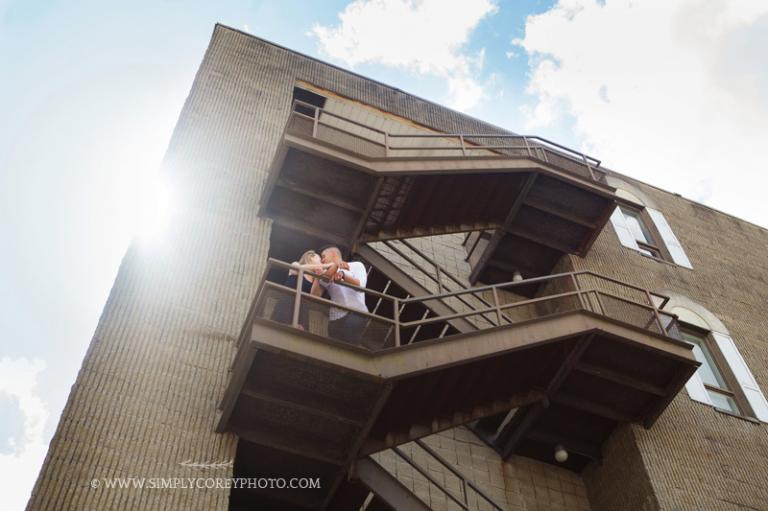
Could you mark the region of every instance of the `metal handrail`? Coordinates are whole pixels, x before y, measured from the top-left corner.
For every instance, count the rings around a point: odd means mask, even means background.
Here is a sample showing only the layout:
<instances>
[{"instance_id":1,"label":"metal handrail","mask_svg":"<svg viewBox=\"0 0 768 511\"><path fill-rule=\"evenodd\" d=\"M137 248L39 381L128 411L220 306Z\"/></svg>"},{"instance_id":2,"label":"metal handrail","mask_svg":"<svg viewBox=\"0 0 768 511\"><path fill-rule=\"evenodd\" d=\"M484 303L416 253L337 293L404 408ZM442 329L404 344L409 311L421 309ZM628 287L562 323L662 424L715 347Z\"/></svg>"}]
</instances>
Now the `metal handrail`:
<instances>
[{"instance_id":1,"label":"metal handrail","mask_svg":"<svg viewBox=\"0 0 768 511\"><path fill-rule=\"evenodd\" d=\"M575 296L580 304L576 310L584 310L621 321L625 319L611 316L606 310L601 297L611 297L648 311L653 315L642 329L651 330L651 324L656 324L661 335L671 336L678 317L671 313L659 310L652 297L668 298L667 297L595 272L585 270L532 278L516 282L507 282L424 296L402 298L341 282L336 283L392 303L392 317L351 308L324 298L305 293L302 289L305 270L286 262L270 258L260 287L241 334L241 343L247 338L248 326L255 318L258 307L266 289L276 289L293 295L293 313L290 324L295 328L299 328L299 319L301 307L307 300L350 312L387 324L394 331L395 347L402 347L401 330L436 323L452 321L478 315L495 314L500 319L505 312L519 307L534 305ZM402 321L400 314L402 308L409 303L421 303L428 309L427 302L468 294L473 294L489 290L493 299L487 306L465 312L437 315L410 321ZM558 279L566 279L573 284L574 289L564 291L560 290L546 295L510 303L501 303L499 292L509 288L554 281ZM583 276L595 277L641 293L646 303L601 289L583 285L578 278ZM275 267L297 271L297 286L293 288L267 280L269 270ZM590 303L587 299L592 293L596 297L599 308ZM666 327L662 317L669 319ZM545 312L536 317L546 317ZM491 323L490 328L498 326Z\"/></svg>"},{"instance_id":2,"label":"metal handrail","mask_svg":"<svg viewBox=\"0 0 768 511\"><path fill-rule=\"evenodd\" d=\"M521 286L568 277L572 275L577 277L581 275L589 275L595 277L641 292L647 292L651 295L666 299L669 297L657 293L649 291L644 288L620 281L611 277L588 270L580 270L572 272L566 272L555 274L529 278L518 281L512 281L469 288L462 290L438 294L429 296L429 299L439 299L462 294L473 293L492 290L494 288L503 288ZM414 297L409 299L404 300L405 302L416 301L425 297Z\"/></svg>"},{"instance_id":3,"label":"metal handrail","mask_svg":"<svg viewBox=\"0 0 768 511\"><path fill-rule=\"evenodd\" d=\"M371 126L342 115L303 101L294 99L292 107L291 115L309 120L313 123L312 136L316 139L319 126L324 126L384 148L385 157L389 157L390 151L426 150L460 151L462 156L468 156L469 150L484 150L493 152L502 157L510 157L495 151L502 150L524 150L528 157L540 159L550 164L545 151L549 151L586 167L592 180L598 181L594 171L604 174L603 170L598 168L601 164L601 160L548 139L535 135L523 135L496 133L394 133ZM394 145L390 142L397 139L442 139L455 141L456 145L447 147L441 147L418 145ZM383 142L349 131L324 121L323 117L331 117L380 135ZM482 145L470 141L481 139L516 140L519 144ZM313 115L308 115L296 109L297 106L312 110Z\"/></svg>"},{"instance_id":4,"label":"metal handrail","mask_svg":"<svg viewBox=\"0 0 768 511\"><path fill-rule=\"evenodd\" d=\"M469 289L460 280L442 266L428 257L425 254L406 239L397 240L410 250L415 253L418 257L432 265L435 275L428 271L421 265L393 243L394 240L384 240L382 243L438 285L438 292L443 292L443 289L447 289L441 277L444 275L461 289ZM490 302L487 301L479 295L471 295L485 306L490 306ZM474 308L473 305L463 298L457 296L457 299L467 307ZM494 322L483 315L483 319L492 324ZM507 322L511 322L510 318L505 318ZM377 249L369 244L372 249Z\"/></svg>"},{"instance_id":5,"label":"metal handrail","mask_svg":"<svg viewBox=\"0 0 768 511\"><path fill-rule=\"evenodd\" d=\"M443 485L425 468L420 465L410 456L398 447L391 448L391 450L431 483L439 489L463 510L469 511L469 489L473 490L478 496L484 500L495 510L500 511L504 511L504 508L498 504L478 486L453 466L443 457L422 440L418 439L413 442L438 462L461 482L461 498L456 495Z\"/></svg>"},{"instance_id":6,"label":"metal handrail","mask_svg":"<svg viewBox=\"0 0 768 511\"><path fill-rule=\"evenodd\" d=\"M299 291L302 297L315 302L325 304L333 307L351 312L370 318L393 324L396 323L392 319L369 312L365 312L358 309L354 309L344 305L322 297L312 295L303 291ZM269 288L292 292L292 293L296 291L296 289L273 282L268 281L264 283L264 288ZM394 302L399 299L393 297L387 297ZM404 327L407 323L400 323ZM348 285L352 287L356 286Z\"/></svg>"}]
</instances>

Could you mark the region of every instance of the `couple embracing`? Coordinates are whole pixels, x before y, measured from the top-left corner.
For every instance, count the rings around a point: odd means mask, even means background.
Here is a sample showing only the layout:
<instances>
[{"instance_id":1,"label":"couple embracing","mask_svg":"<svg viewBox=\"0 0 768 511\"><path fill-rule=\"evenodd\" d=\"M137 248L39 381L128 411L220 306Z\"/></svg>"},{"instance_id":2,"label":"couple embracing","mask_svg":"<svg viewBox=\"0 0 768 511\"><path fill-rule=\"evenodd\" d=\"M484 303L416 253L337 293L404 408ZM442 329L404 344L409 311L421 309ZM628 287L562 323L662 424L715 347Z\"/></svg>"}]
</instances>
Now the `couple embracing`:
<instances>
[{"instance_id":1,"label":"couple embracing","mask_svg":"<svg viewBox=\"0 0 768 511\"><path fill-rule=\"evenodd\" d=\"M367 274L364 264L355 261L349 262L343 260L341 250L335 246L327 246L319 254L313 250L305 251L297 265L306 270L302 284L302 291L317 296L327 295L331 301L347 308L331 307L329 311L328 333L332 338L354 344L359 344L368 324L368 317L347 310L368 312L364 292L342 284L365 288L367 283ZM285 285L293 288L297 286L298 271L291 269ZM303 316L299 323L306 329L308 321Z\"/></svg>"}]
</instances>

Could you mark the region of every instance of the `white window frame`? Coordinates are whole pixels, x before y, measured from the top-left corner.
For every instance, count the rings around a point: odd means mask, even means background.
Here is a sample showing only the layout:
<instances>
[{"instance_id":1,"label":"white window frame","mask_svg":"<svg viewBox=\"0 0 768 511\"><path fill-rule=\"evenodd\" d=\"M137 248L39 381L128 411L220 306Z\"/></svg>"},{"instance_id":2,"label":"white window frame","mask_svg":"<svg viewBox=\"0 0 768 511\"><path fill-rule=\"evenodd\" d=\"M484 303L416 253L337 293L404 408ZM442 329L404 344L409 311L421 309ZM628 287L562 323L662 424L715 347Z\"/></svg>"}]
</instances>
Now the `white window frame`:
<instances>
[{"instance_id":1,"label":"white window frame","mask_svg":"<svg viewBox=\"0 0 768 511\"><path fill-rule=\"evenodd\" d=\"M694 269L681 244L663 214L658 210L640 205L619 203L616 207L610 219L621 244L626 247L658 260L669 262L690 269ZM625 216L624 209L638 210L640 214L638 219L647 234L652 238L652 244L647 243L637 240ZM646 212L656 232L652 232L647 222L643 222L642 212ZM649 249L658 252L658 256L649 254ZM657 239L656 233L661 239Z\"/></svg>"}]
</instances>

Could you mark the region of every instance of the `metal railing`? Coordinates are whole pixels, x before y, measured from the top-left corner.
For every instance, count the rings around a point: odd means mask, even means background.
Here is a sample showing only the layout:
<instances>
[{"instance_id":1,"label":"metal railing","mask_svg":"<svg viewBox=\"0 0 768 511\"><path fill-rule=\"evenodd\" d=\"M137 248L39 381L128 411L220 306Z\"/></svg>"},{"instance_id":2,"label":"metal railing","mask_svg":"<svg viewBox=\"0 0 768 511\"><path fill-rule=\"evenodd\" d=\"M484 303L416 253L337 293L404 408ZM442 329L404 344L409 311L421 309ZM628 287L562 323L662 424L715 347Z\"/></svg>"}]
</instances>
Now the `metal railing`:
<instances>
[{"instance_id":1,"label":"metal railing","mask_svg":"<svg viewBox=\"0 0 768 511\"><path fill-rule=\"evenodd\" d=\"M412 267L415 271L415 275L422 275L427 282L419 282L426 288L432 287L436 293L448 292L471 289L470 286L431 258L406 238L398 240L386 240L374 243L369 243L368 246L381 254L383 250L378 247L384 247L409 266L409 271ZM483 307L490 307L491 303L479 292L456 297L455 302L447 304L454 309L475 309ZM498 319L492 314L482 314L479 319L487 326L499 326ZM503 315L503 323L511 323L510 319Z\"/></svg>"},{"instance_id":2,"label":"metal railing","mask_svg":"<svg viewBox=\"0 0 768 511\"><path fill-rule=\"evenodd\" d=\"M380 308L376 313L355 309L303 291L302 287L306 271L285 262L269 258L265 275L241 334L241 344L248 339L251 324L257 318L272 320L318 335L339 340L329 329L329 316L335 311L336 315L351 314L356 321L358 330L354 336L358 344L373 350L401 347L408 344L409 334L415 329L460 319L494 314L497 321L486 328L492 328L574 311L587 311L658 334L679 339L676 316L658 308L666 302L666 297L618 280L589 271L570 272L492 285L474 287L424 296L401 298L344 283L333 284L352 288L362 293L372 301L379 300L390 305ZM405 322L401 318L403 309L410 304L421 304L428 309L431 301L442 301L454 297L473 295L483 293L492 297L487 306L448 314L435 315ZM297 286L290 287L267 279L275 269L297 270ZM522 286L539 286L535 298L526 298L514 292Z\"/></svg>"},{"instance_id":3,"label":"metal railing","mask_svg":"<svg viewBox=\"0 0 768 511\"><path fill-rule=\"evenodd\" d=\"M293 106L286 130L326 142L373 160L386 158L441 157L532 158L596 182L605 183L606 172L599 168L601 163L598 159L539 136L505 134L501 133L393 133L300 100L294 100Z\"/></svg>"},{"instance_id":4,"label":"metal railing","mask_svg":"<svg viewBox=\"0 0 768 511\"><path fill-rule=\"evenodd\" d=\"M490 496L458 470L447 460L422 440L416 440L412 443L419 448L457 479L459 484L459 495L449 489L432 475L427 467L424 467L416 461L415 457L408 455L401 447L395 447L391 449L394 453L408 464L431 484L435 486L451 500L463 510L470 511L471 507L470 490L478 497L478 502L483 501L487 503L491 509L498 511L505 511L505 508L495 502ZM483 508L478 504L477 508Z\"/></svg>"}]
</instances>

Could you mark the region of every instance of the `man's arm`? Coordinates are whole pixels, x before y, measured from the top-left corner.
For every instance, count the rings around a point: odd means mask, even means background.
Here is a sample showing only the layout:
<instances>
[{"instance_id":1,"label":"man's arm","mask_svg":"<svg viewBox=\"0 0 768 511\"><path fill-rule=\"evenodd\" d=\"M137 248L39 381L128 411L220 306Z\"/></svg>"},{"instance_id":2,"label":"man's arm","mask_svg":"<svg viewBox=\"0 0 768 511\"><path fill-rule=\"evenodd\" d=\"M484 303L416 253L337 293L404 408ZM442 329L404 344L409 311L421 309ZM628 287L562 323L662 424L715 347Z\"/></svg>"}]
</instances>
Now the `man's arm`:
<instances>
[{"instance_id":1,"label":"man's arm","mask_svg":"<svg viewBox=\"0 0 768 511\"><path fill-rule=\"evenodd\" d=\"M360 287L365 287L367 283L367 276L365 266L359 262L353 262L348 264L348 269L344 270L339 270L339 274L343 272L343 277L344 282L353 285Z\"/></svg>"},{"instance_id":2,"label":"man's arm","mask_svg":"<svg viewBox=\"0 0 768 511\"><path fill-rule=\"evenodd\" d=\"M355 278L354 274L352 270L345 270L339 269L335 276L335 280L340 281L356 286L360 286L360 278Z\"/></svg>"},{"instance_id":3,"label":"man's arm","mask_svg":"<svg viewBox=\"0 0 768 511\"><path fill-rule=\"evenodd\" d=\"M322 281L318 278L313 281L312 286L310 292L311 295L319 297L323 295L324 290L324 286L322 286Z\"/></svg>"}]
</instances>

